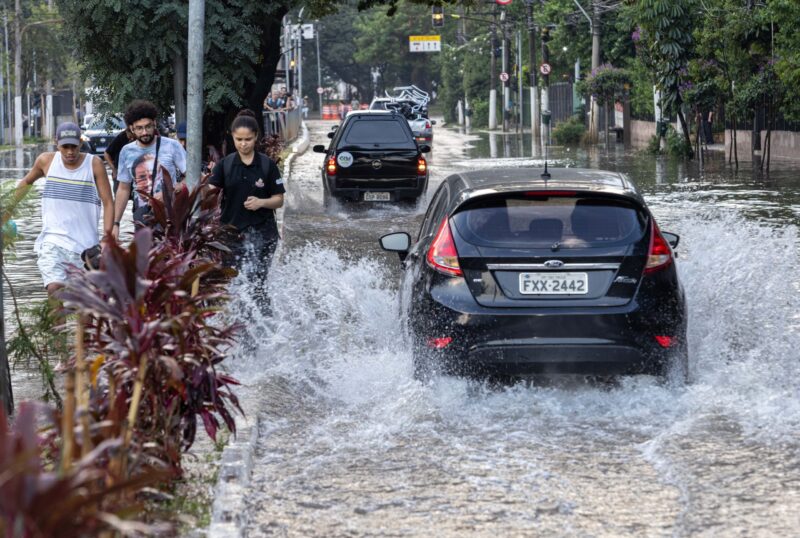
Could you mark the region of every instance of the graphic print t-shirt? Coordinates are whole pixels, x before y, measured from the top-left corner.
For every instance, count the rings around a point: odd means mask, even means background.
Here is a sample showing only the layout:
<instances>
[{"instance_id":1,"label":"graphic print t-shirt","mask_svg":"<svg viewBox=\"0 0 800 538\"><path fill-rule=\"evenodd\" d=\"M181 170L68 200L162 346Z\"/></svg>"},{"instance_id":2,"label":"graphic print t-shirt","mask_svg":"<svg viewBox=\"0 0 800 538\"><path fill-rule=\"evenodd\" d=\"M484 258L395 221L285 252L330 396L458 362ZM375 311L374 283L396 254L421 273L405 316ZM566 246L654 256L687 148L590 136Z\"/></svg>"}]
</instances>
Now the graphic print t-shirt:
<instances>
[{"instance_id":1,"label":"graphic print t-shirt","mask_svg":"<svg viewBox=\"0 0 800 538\"><path fill-rule=\"evenodd\" d=\"M142 147L135 141L124 146L119 156L118 181L132 184L132 189L136 191L140 204L146 203L144 199L138 192L143 191L150 194L153 167L155 156L157 141L146 147ZM177 183L177 179L186 172L186 152L179 142L173 139L162 136L158 153L158 162L159 168L154 187L152 191L154 195L162 191L163 170L167 171L172 179L173 185Z\"/></svg>"}]
</instances>

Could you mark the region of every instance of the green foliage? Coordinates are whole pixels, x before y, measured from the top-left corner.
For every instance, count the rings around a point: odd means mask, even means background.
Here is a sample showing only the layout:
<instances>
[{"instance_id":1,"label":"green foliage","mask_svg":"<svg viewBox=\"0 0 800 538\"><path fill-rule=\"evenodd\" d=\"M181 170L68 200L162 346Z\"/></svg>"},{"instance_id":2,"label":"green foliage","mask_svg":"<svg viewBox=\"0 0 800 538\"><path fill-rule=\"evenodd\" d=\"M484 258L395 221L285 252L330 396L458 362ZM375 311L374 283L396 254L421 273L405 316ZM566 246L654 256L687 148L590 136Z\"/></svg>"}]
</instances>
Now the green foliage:
<instances>
[{"instance_id":1,"label":"green foliage","mask_svg":"<svg viewBox=\"0 0 800 538\"><path fill-rule=\"evenodd\" d=\"M489 104L488 100L476 99L470 102L472 113L471 120L471 124L473 127L482 128L488 126L489 114Z\"/></svg>"},{"instance_id":2,"label":"green foliage","mask_svg":"<svg viewBox=\"0 0 800 538\"><path fill-rule=\"evenodd\" d=\"M565 121L560 123L555 126L552 132L552 136L557 143L561 145L574 145L580 143L586 131L586 128L582 119L578 116L574 116Z\"/></svg>"},{"instance_id":3,"label":"green foliage","mask_svg":"<svg viewBox=\"0 0 800 538\"><path fill-rule=\"evenodd\" d=\"M644 151L649 154L653 155L657 155L661 153L660 144L660 136L653 134L655 135L651 136Z\"/></svg>"},{"instance_id":4,"label":"green foliage","mask_svg":"<svg viewBox=\"0 0 800 538\"><path fill-rule=\"evenodd\" d=\"M175 62L186 65L188 3L182 0L141 0L126 2L115 0L58 0L58 6L71 42L82 60L82 73L93 83L92 98L104 112L119 112L134 98L150 99L166 114L172 106ZM223 0L208 0L205 9L205 31L204 102L208 113L223 113L246 105L259 108L272 82L280 50L280 23L289 6L288 0L271 2L231 2Z\"/></svg>"},{"instance_id":5,"label":"green foliage","mask_svg":"<svg viewBox=\"0 0 800 538\"><path fill-rule=\"evenodd\" d=\"M683 102L680 90L682 75L691 56L693 40L692 36L693 0L639 0L637 6L640 31L640 47L647 58L647 62L655 69L657 84L662 91L663 105L666 113L677 112Z\"/></svg>"},{"instance_id":6,"label":"green foliage","mask_svg":"<svg viewBox=\"0 0 800 538\"><path fill-rule=\"evenodd\" d=\"M594 69L588 77L577 84L579 92L596 96L598 103L602 105L611 104L618 100L622 99L625 93L629 90L631 83L631 78L627 70L617 68L607 64L603 64Z\"/></svg>"},{"instance_id":7,"label":"green foliage","mask_svg":"<svg viewBox=\"0 0 800 538\"><path fill-rule=\"evenodd\" d=\"M670 124L666 138L666 153L671 156L682 158L691 158L693 155L693 150L691 144L682 136L676 132L674 128Z\"/></svg>"}]
</instances>

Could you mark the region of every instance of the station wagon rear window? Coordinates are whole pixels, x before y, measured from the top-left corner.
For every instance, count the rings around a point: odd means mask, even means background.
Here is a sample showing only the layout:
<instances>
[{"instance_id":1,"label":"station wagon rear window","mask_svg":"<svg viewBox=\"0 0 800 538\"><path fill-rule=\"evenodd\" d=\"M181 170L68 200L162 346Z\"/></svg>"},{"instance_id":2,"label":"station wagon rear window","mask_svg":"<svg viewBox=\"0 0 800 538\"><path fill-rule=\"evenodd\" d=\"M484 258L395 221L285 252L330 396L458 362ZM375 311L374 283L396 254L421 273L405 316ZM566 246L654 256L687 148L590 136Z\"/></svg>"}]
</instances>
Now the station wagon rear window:
<instances>
[{"instance_id":1,"label":"station wagon rear window","mask_svg":"<svg viewBox=\"0 0 800 538\"><path fill-rule=\"evenodd\" d=\"M411 134L404 129L404 125L399 121L392 119L388 120L371 120L355 121L351 122L343 138L344 144L349 145L387 145L403 147L415 147Z\"/></svg>"},{"instance_id":2,"label":"station wagon rear window","mask_svg":"<svg viewBox=\"0 0 800 538\"><path fill-rule=\"evenodd\" d=\"M517 248L547 248L557 243L560 248L584 248L627 245L640 240L645 232L646 216L632 205L617 199L558 196L532 196L517 195L506 198L493 198L481 201L454 215L453 222L460 234L469 242L479 246L501 246Z\"/></svg>"}]
</instances>

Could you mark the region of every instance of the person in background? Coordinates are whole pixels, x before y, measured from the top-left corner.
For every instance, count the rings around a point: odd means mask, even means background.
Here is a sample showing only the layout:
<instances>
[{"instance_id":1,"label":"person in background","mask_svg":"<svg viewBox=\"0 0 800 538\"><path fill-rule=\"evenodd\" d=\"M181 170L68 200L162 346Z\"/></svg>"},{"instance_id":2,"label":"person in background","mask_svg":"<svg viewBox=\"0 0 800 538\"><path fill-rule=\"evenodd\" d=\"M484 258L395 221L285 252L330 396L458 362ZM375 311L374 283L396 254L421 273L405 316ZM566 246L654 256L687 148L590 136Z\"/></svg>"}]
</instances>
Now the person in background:
<instances>
[{"instance_id":1,"label":"person in background","mask_svg":"<svg viewBox=\"0 0 800 538\"><path fill-rule=\"evenodd\" d=\"M179 142L169 137L160 136L157 131L158 109L150 101L136 100L129 105L125 113L125 122L135 136L135 140L122 148L119 159L119 181L114 218L114 235L118 238L120 221L125 210L135 176L134 164L144 154L153 154L153 162L152 181L150 185L150 192L144 193L153 196L162 190L163 170L167 171L176 187L186 173L186 152ZM140 194L135 205L137 211L147 200Z\"/></svg>"},{"instance_id":2,"label":"person in background","mask_svg":"<svg viewBox=\"0 0 800 538\"><path fill-rule=\"evenodd\" d=\"M113 190L113 195L116 197L117 188L119 183L117 177L118 173L119 157L123 147L132 141L135 137L126 124L125 129L117 135L111 143L106 149L104 153L104 160L110 167L112 172Z\"/></svg>"},{"instance_id":3,"label":"person in background","mask_svg":"<svg viewBox=\"0 0 800 538\"><path fill-rule=\"evenodd\" d=\"M81 253L96 246L100 241L98 234L98 221L102 215L102 226L104 237L112 233L113 203L108 177L102 160L93 155L80 152L80 129L76 123L69 122L60 124L56 131L57 152L46 152L39 155L31 169L18 184L12 207L22 199L38 179L45 177L46 181L42 194L41 205L42 229L34 244L34 249L38 256L37 264L49 296L54 297L65 284L67 276L66 267L70 264L82 267Z\"/></svg>"},{"instance_id":4,"label":"person in background","mask_svg":"<svg viewBox=\"0 0 800 538\"><path fill-rule=\"evenodd\" d=\"M308 119L309 103L309 99L307 95L303 97L301 112L304 119Z\"/></svg>"},{"instance_id":5,"label":"person in background","mask_svg":"<svg viewBox=\"0 0 800 538\"><path fill-rule=\"evenodd\" d=\"M177 125L176 132L176 137L183 148L186 149L187 127L186 122L181 122Z\"/></svg>"},{"instance_id":6,"label":"person in background","mask_svg":"<svg viewBox=\"0 0 800 538\"><path fill-rule=\"evenodd\" d=\"M252 111L242 110L233 121L230 128L236 151L226 156L214 168L209 182L210 188L222 189L221 212L221 223L234 225L243 236L243 240L232 247L235 264L240 270L245 269L246 262L250 262L251 273L257 280L258 297L263 307L269 304L263 290L271 259L280 238L275 217L275 210L283 206L285 191L280 171L270 158L256 149L260 134L259 124Z\"/></svg>"}]
</instances>

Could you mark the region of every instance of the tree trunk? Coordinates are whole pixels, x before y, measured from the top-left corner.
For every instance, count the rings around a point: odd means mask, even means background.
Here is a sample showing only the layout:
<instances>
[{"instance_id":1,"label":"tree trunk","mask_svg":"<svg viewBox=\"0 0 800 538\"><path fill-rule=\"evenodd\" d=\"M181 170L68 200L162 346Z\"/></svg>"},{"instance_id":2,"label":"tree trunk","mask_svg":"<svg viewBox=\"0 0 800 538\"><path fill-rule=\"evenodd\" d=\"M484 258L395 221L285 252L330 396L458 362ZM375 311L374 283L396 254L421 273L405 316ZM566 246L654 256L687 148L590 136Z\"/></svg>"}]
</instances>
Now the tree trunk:
<instances>
[{"instance_id":1,"label":"tree trunk","mask_svg":"<svg viewBox=\"0 0 800 538\"><path fill-rule=\"evenodd\" d=\"M176 126L181 123L186 121L186 87L187 67L185 59L182 54L176 54L173 58L173 88L175 112L175 118Z\"/></svg>"},{"instance_id":2,"label":"tree trunk","mask_svg":"<svg viewBox=\"0 0 800 538\"><path fill-rule=\"evenodd\" d=\"M692 146L688 126L685 117L681 108L681 104L679 102L677 109L677 115L679 119L686 144L690 148L690 152ZM693 155L689 156L693 158Z\"/></svg>"},{"instance_id":3,"label":"tree trunk","mask_svg":"<svg viewBox=\"0 0 800 538\"><path fill-rule=\"evenodd\" d=\"M4 306L3 299L2 278L0 278L0 410L4 411L6 417L10 416L14 410L13 394L12 389L9 363L6 349L5 336ZM2 233L0 233L0 274L4 271L3 256L3 246Z\"/></svg>"}]
</instances>

